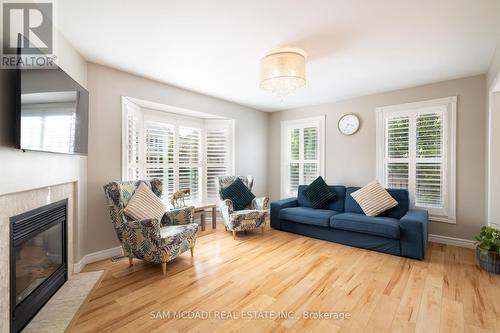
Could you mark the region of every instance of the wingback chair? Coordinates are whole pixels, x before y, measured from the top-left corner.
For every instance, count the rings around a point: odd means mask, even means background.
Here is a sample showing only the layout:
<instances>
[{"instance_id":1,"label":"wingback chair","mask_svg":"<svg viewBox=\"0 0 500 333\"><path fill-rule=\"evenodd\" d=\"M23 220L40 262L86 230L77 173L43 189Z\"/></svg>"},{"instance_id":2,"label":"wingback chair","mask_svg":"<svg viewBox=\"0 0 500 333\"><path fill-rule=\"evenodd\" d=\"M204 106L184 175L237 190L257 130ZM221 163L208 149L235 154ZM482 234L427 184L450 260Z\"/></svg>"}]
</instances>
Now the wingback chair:
<instances>
[{"instance_id":1,"label":"wingback chair","mask_svg":"<svg viewBox=\"0 0 500 333\"><path fill-rule=\"evenodd\" d=\"M167 211L163 216L160 221L156 218L140 220L133 220L122 212L137 188L141 183L145 183L159 198L162 193L162 182L157 178L150 181L115 181L104 185L104 191L108 198L108 204L112 222L118 238L122 245L124 255L129 257L129 263L133 266L133 258L161 264L164 276L166 272L166 263L189 249L192 257L198 231L198 225L193 223L194 207L189 207Z\"/></svg>"},{"instance_id":2,"label":"wingback chair","mask_svg":"<svg viewBox=\"0 0 500 333\"><path fill-rule=\"evenodd\" d=\"M219 196L222 201L219 205L219 208L222 214L226 230L232 231L234 240L236 237L236 232L241 231L245 231L261 227L264 234L266 220L269 215L269 198L265 197L255 198L247 208L238 211L234 210L232 201L228 199L223 199L220 192L226 188L234 182L239 177L249 190L252 190L253 184L253 176L224 176L218 178Z\"/></svg>"}]
</instances>

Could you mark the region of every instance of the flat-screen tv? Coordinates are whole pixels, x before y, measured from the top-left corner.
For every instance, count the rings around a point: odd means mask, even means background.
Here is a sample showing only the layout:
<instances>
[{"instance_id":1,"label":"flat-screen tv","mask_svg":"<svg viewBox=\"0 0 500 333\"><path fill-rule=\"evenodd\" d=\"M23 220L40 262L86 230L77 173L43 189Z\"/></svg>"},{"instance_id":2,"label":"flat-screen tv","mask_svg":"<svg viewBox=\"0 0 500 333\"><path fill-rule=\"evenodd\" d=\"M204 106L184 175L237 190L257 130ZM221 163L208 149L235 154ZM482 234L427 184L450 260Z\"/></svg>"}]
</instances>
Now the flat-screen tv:
<instances>
[{"instance_id":1,"label":"flat-screen tv","mask_svg":"<svg viewBox=\"0 0 500 333\"><path fill-rule=\"evenodd\" d=\"M16 113L17 140L18 149L40 151L59 153L87 155L88 151L88 116L89 96L88 91L81 86L60 68L48 69L30 69L23 68L18 69L16 98L17 102Z\"/></svg>"}]
</instances>

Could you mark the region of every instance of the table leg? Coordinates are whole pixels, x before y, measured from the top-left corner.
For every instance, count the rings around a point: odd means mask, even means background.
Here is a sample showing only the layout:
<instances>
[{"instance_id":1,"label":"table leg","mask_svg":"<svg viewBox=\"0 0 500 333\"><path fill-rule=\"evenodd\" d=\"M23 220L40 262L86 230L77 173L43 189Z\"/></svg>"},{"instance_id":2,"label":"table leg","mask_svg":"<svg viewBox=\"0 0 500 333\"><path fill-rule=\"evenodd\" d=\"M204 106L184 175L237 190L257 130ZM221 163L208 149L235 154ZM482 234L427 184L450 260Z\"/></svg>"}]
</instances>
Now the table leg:
<instances>
[{"instance_id":1,"label":"table leg","mask_svg":"<svg viewBox=\"0 0 500 333\"><path fill-rule=\"evenodd\" d=\"M215 229L216 229L216 207L213 207L212 210L212 228Z\"/></svg>"},{"instance_id":2,"label":"table leg","mask_svg":"<svg viewBox=\"0 0 500 333\"><path fill-rule=\"evenodd\" d=\"M201 222L201 230L204 231L205 231L205 215L203 211L200 216Z\"/></svg>"}]
</instances>

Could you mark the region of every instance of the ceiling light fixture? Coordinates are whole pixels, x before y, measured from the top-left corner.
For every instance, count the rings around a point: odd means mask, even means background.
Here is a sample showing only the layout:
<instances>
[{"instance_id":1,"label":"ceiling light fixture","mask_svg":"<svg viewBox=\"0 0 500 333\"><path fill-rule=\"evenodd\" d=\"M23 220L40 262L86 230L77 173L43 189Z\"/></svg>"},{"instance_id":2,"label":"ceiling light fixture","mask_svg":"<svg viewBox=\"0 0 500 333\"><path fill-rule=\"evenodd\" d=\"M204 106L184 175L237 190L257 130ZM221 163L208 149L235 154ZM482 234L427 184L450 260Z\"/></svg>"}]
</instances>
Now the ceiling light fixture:
<instances>
[{"instance_id":1,"label":"ceiling light fixture","mask_svg":"<svg viewBox=\"0 0 500 333\"><path fill-rule=\"evenodd\" d=\"M265 90L270 92L277 97L281 99L298 89L304 87L306 83L305 72L305 62L307 55L303 50L293 47L286 47L284 48L274 49L261 59L261 76L260 87Z\"/></svg>"}]
</instances>

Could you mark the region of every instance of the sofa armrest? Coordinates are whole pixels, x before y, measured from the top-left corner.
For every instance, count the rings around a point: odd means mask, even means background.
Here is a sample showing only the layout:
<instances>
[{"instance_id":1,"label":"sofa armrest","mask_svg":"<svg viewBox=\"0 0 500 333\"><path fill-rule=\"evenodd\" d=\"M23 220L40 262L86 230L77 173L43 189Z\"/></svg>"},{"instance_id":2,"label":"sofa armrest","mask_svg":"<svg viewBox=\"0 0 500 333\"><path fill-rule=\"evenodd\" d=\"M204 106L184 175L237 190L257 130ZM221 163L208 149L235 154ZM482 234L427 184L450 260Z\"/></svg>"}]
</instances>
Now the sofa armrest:
<instances>
[{"instance_id":1,"label":"sofa armrest","mask_svg":"<svg viewBox=\"0 0 500 333\"><path fill-rule=\"evenodd\" d=\"M270 223L272 228L279 229L280 229L280 210L285 208L296 207L298 206L298 202L297 198L289 198L280 200L276 201L271 202L271 221Z\"/></svg>"},{"instance_id":2,"label":"sofa armrest","mask_svg":"<svg viewBox=\"0 0 500 333\"><path fill-rule=\"evenodd\" d=\"M428 212L425 210L411 209L400 219L400 229L401 235L400 239L401 249L401 255L421 260L425 258L428 236Z\"/></svg>"},{"instance_id":3,"label":"sofa armrest","mask_svg":"<svg viewBox=\"0 0 500 333\"><path fill-rule=\"evenodd\" d=\"M251 209L256 210L268 210L269 208L269 198L267 197L259 197L253 199L251 205Z\"/></svg>"}]
</instances>

